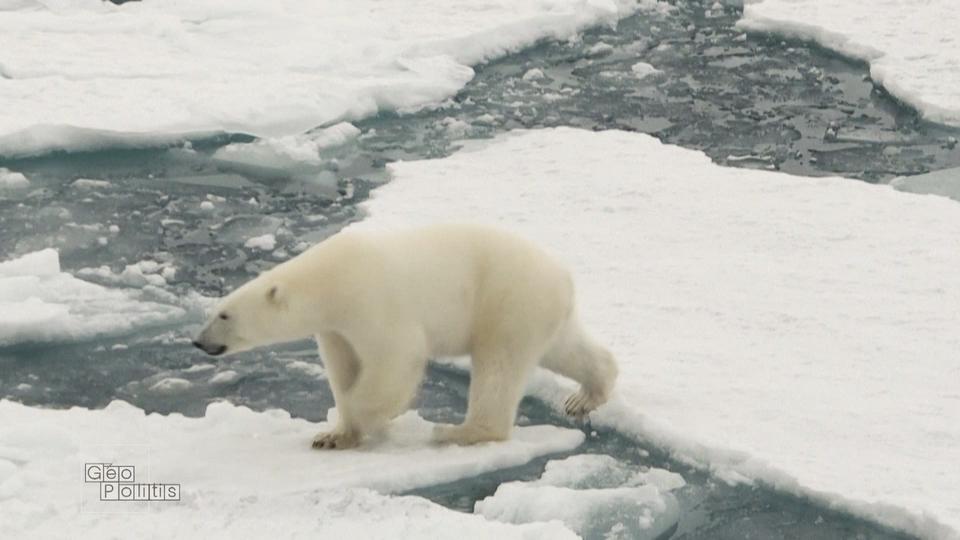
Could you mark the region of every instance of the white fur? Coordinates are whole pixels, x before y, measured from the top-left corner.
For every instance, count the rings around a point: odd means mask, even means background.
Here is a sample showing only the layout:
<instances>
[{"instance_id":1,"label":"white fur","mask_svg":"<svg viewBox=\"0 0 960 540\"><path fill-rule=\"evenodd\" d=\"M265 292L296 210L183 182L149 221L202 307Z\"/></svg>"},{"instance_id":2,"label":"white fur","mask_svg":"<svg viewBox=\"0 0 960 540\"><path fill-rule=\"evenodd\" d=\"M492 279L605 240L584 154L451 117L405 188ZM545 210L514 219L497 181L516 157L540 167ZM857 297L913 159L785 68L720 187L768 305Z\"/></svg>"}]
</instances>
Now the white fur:
<instances>
[{"instance_id":1,"label":"white fur","mask_svg":"<svg viewBox=\"0 0 960 540\"><path fill-rule=\"evenodd\" d=\"M472 367L467 416L462 426L438 426L435 435L438 441L465 444L508 438L528 374L537 364L581 383L581 389L566 402L567 413L581 417L608 399L618 371L611 354L586 334L575 318L573 285L566 269L530 242L496 229L470 225L441 225L392 233L343 232L240 287L224 299L195 344L208 352L229 354L254 347L315 336L328 373L340 418L334 431L317 435L313 446L320 448L342 448L357 445L363 436L380 430L388 421L406 410L415 396L429 357L471 355Z\"/></svg>"}]
</instances>

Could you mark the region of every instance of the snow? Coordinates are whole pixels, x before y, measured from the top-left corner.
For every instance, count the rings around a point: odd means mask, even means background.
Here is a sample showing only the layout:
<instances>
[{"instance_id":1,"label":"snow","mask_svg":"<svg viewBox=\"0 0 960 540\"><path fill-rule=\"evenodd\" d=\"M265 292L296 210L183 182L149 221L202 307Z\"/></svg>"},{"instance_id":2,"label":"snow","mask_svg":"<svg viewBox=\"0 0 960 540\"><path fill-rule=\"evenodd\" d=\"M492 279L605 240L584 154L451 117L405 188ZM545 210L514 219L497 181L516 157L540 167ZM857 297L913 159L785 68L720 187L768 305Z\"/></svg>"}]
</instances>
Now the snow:
<instances>
[{"instance_id":1,"label":"snow","mask_svg":"<svg viewBox=\"0 0 960 540\"><path fill-rule=\"evenodd\" d=\"M432 425L411 412L395 420L385 440L355 451L320 452L309 448L313 434L330 427L292 418L283 410L259 412L222 402L210 404L203 418L150 414L119 400L98 411L79 408L57 410L29 407L3 399L0 410L0 538L102 538L126 536L133 529L150 538L204 538L219 539L328 537L333 538L493 538L573 538L571 532L556 524L516 526L488 522L479 517L448 510L418 498L385 495L435 483L447 482L501 468L520 465L539 455L574 449L584 440L581 432L548 426L521 427L510 442L467 447L439 447L428 444ZM81 482L85 462L136 466L136 482L180 483L180 502L120 503L98 501L97 487Z\"/></svg>"},{"instance_id":2,"label":"snow","mask_svg":"<svg viewBox=\"0 0 960 540\"><path fill-rule=\"evenodd\" d=\"M412 110L450 97L474 76L471 66L514 51L546 38L567 39L586 27L613 22L643 6L655 6L654 0L539 0L519 3L513 0L421 0L402 2L320 0L316 1L200 0L165 2L132 2L119 6L95 0L35 1L4 4L0 9L0 51L4 52L0 73L0 156L22 156L58 149L77 150L168 145L229 131L268 137L292 136L313 128L368 116L383 110Z\"/></svg>"},{"instance_id":3,"label":"snow","mask_svg":"<svg viewBox=\"0 0 960 540\"><path fill-rule=\"evenodd\" d=\"M920 111L929 120L960 127L960 40L956 36L960 23L960 11L955 0L845 0L841 2L825 2L818 0L762 0L746 3L739 27L748 31L765 32L814 41L837 52L869 62L872 79L892 95Z\"/></svg>"},{"instance_id":4,"label":"snow","mask_svg":"<svg viewBox=\"0 0 960 540\"><path fill-rule=\"evenodd\" d=\"M614 131L597 133L561 128L504 135L489 143L473 143L446 159L390 164L393 181L375 191L365 206L371 217L350 227L384 229L449 220L497 223L538 242L569 263L575 275L582 319L620 360L619 397L592 416L593 421L667 448L678 458L700 466L729 481L759 481L928 538L960 537L960 467L956 466L960 441L960 367L955 360L960 344L960 205L945 198L901 193L893 189L840 178L799 178L779 173L717 166L701 153L662 144L650 136ZM558 408L574 385L542 371L530 384L534 393Z\"/></svg>"},{"instance_id":5,"label":"snow","mask_svg":"<svg viewBox=\"0 0 960 540\"><path fill-rule=\"evenodd\" d=\"M657 538L676 523L679 517L679 505L669 491L686 485L680 476L660 468L643 473L633 473L608 455L585 454L548 462L544 473L539 480L528 482L512 482L501 484L495 494L476 503L476 512L489 518L512 523L546 522L557 519L582 536L594 538L604 537ZM646 482L648 478L662 481L658 484Z\"/></svg>"},{"instance_id":6,"label":"snow","mask_svg":"<svg viewBox=\"0 0 960 540\"><path fill-rule=\"evenodd\" d=\"M72 341L127 334L139 329L154 326L181 324L203 316L202 302L196 298L179 298L156 287L144 286L140 288L110 288L79 279L60 269L58 252L53 249L46 249L0 263L0 347L28 343Z\"/></svg>"},{"instance_id":7,"label":"snow","mask_svg":"<svg viewBox=\"0 0 960 540\"><path fill-rule=\"evenodd\" d=\"M268 234L270 233L259 236L250 238L244 242L244 247L252 249L267 251L273 250L276 245L276 239L274 234Z\"/></svg>"}]
</instances>

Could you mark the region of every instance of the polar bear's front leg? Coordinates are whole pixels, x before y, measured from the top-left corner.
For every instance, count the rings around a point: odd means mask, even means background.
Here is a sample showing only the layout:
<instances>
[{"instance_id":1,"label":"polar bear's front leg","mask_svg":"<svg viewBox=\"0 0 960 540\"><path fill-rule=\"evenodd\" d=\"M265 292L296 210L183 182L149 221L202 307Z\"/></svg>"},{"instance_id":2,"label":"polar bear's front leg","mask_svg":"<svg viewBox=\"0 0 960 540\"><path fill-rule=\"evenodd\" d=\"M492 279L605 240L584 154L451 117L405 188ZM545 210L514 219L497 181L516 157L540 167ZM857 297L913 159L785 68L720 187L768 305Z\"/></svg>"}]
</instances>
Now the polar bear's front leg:
<instances>
[{"instance_id":1,"label":"polar bear's front leg","mask_svg":"<svg viewBox=\"0 0 960 540\"><path fill-rule=\"evenodd\" d=\"M325 366L338 413L338 419L336 427L332 431L319 433L313 438L312 447L316 449L343 449L357 446L361 439L361 434L353 419L353 415L348 402L347 394L356 381L360 366L354 350L344 338L333 332L316 336L321 358Z\"/></svg>"},{"instance_id":2,"label":"polar bear's front leg","mask_svg":"<svg viewBox=\"0 0 960 540\"><path fill-rule=\"evenodd\" d=\"M314 438L312 442L312 448L317 449L346 449L358 446L360 442L360 437L359 433L352 431L345 431L339 426L331 431L318 433Z\"/></svg>"},{"instance_id":3,"label":"polar bear's front leg","mask_svg":"<svg viewBox=\"0 0 960 540\"><path fill-rule=\"evenodd\" d=\"M424 376L427 364L427 354L422 331L396 329L392 333L377 340L357 340L357 356L360 362L360 368L355 382L346 393L345 402L351 415L351 420L359 429L362 435L369 435L381 432L388 422L408 409Z\"/></svg>"}]
</instances>

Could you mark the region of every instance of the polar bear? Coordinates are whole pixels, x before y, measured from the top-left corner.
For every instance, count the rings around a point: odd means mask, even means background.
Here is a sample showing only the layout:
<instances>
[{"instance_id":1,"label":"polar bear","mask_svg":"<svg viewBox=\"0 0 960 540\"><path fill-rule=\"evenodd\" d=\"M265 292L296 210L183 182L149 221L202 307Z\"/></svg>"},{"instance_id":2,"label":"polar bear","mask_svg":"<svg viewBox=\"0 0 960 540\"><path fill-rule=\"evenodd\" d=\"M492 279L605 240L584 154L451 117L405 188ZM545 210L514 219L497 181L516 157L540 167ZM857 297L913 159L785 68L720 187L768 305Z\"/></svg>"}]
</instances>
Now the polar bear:
<instances>
[{"instance_id":1,"label":"polar bear","mask_svg":"<svg viewBox=\"0 0 960 540\"><path fill-rule=\"evenodd\" d=\"M534 244L499 229L470 224L446 224L393 232L341 232L248 282L224 298L193 344L210 355L227 355L270 344L316 337L340 417L334 430L316 435L313 448L351 448L408 409L419 387L429 358L471 355L471 373L467 413L462 425L436 425L433 438L440 443L469 444L508 439L529 373L538 365L579 382L580 389L565 401L565 412L579 418L608 400L618 372L613 356L586 333L575 315L573 280L566 269Z\"/></svg>"}]
</instances>

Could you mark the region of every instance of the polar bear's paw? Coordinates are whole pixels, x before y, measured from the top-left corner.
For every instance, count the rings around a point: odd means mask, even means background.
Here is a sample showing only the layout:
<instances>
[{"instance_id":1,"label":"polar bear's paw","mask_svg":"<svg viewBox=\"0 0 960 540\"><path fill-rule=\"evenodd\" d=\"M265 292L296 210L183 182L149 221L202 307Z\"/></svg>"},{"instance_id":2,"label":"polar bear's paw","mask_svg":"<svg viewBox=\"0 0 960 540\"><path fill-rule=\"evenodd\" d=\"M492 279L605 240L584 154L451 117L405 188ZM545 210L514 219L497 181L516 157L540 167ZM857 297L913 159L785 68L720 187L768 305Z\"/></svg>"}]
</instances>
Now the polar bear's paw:
<instances>
[{"instance_id":1,"label":"polar bear's paw","mask_svg":"<svg viewBox=\"0 0 960 540\"><path fill-rule=\"evenodd\" d=\"M607 401L601 397L586 391L582 388L567 398L564 404L564 409L566 414L575 418L581 419Z\"/></svg>"},{"instance_id":2,"label":"polar bear's paw","mask_svg":"<svg viewBox=\"0 0 960 540\"><path fill-rule=\"evenodd\" d=\"M314 438L312 444L312 448L317 449L347 449L355 447L359 445L360 439L357 435L339 430L318 433Z\"/></svg>"},{"instance_id":3,"label":"polar bear's paw","mask_svg":"<svg viewBox=\"0 0 960 540\"><path fill-rule=\"evenodd\" d=\"M506 440L509 434L498 434L488 430L465 425L459 425L439 424L433 427L432 439L435 444L444 444L471 445L485 442Z\"/></svg>"}]
</instances>

